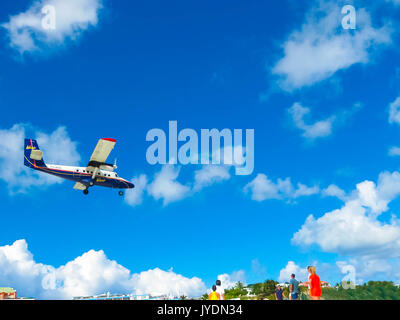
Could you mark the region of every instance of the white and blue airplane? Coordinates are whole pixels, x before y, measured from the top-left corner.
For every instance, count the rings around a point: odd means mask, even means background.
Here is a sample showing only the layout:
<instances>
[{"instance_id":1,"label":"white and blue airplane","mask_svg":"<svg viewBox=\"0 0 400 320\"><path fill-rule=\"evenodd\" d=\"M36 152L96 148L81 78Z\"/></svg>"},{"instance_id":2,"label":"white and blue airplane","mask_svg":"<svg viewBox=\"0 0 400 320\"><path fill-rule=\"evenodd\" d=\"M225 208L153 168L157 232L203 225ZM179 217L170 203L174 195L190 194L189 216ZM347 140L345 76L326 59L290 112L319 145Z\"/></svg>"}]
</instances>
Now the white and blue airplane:
<instances>
[{"instance_id":1,"label":"white and blue airplane","mask_svg":"<svg viewBox=\"0 0 400 320\"><path fill-rule=\"evenodd\" d=\"M82 190L85 195L89 194L88 188L96 185L106 187L121 189L126 189L134 188L134 184L118 176L114 170L117 168L116 163L112 164L105 163L117 140L109 138L103 138L99 140L87 166L83 167L48 164L46 165L43 159L43 153L39 148L37 141L33 139L25 139L24 165L30 168L76 182L73 188L78 190ZM118 194L122 196L124 192L120 190Z\"/></svg>"}]
</instances>

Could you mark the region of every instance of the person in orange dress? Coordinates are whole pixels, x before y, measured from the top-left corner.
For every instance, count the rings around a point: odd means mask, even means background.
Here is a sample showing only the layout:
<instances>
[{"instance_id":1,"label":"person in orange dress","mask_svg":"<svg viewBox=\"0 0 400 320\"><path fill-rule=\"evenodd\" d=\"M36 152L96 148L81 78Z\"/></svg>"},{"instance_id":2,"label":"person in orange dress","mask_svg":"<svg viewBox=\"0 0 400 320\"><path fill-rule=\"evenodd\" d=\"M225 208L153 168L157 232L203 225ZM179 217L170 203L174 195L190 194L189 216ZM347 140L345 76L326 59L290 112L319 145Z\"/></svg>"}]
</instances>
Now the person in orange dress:
<instances>
[{"instance_id":1,"label":"person in orange dress","mask_svg":"<svg viewBox=\"0 0 400 320\"><path fill-rule=\"evenodd\" d=\"M321 296L321 281L319 277L316 273L316 269L314 266L310 266L306 269L308 269L309 275L309 290L310 296L312 300L320 300Z\"/></svg>"}]
</instances>

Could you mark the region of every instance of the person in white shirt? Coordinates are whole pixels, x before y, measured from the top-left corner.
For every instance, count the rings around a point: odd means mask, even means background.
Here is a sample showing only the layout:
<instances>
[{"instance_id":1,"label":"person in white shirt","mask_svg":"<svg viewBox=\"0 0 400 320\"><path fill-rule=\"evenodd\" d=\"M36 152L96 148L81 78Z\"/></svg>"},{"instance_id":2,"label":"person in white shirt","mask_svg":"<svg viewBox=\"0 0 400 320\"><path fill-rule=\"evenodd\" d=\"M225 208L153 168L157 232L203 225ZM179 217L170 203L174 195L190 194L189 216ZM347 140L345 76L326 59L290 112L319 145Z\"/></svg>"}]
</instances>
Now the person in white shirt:
<instances>
[{"instance_id":1,"label":"person in white shirt","mask_svg":"<svg viewBox=\"0 0 400 320\"><path fill-rule=\"evenodd\" d=\"M220 300L225 300L225 291L223 288L222 290L221 281L219 280L216 281L216 285L217 289L216 292L219 293L220 297Z\"/></svg>"}]
</instances>

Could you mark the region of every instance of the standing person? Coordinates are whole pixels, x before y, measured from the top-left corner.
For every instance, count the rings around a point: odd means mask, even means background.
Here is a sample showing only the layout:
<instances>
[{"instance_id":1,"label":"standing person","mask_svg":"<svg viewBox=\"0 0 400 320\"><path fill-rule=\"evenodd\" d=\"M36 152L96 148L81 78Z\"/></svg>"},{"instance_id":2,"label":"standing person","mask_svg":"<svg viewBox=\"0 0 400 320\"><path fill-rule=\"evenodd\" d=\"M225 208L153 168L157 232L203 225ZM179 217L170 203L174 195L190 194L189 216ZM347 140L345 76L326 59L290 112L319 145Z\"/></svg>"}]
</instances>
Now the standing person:
<instances>
[{"instance_id":1,"label":"standing person","mask_svg":"<svg viewBox=\"0 0 400 320\"><path fill-rule=\"evenodd\" d=\"M299 296L299 292L298 289L299 282L295 278L295 274L291 274L291 278L289 282L289 288L290 296L290 300L297 300Z\"/></svg>"},{"instance_id":2,"label":"standing person","mask_svg":"<svg viewBox=\"0 0 400 320\"><path fill-rule=\"evenodd\" d=\"M280 286L281 285L278 285L276 290L275 292L275 296L276 300L283 300L283 291Z\"/></svg>"},{"instance_id":3,"label":"standing person","mask_svg":"<svg viewBox=\"0 0 400 320\"><path fill-rule=\"evenodd\" d=\"M212 287L212 291L209 295L209 300L220 300L220 296L219 293L216 292L217 288L216 289L216 285L213 285Z\"/></svg>"},{"instance_id":4,"label":"standing person","mask_svg":"<svg viewBox=\"0 0 400 320\"><path fill-rule=\"evenodd\" d=\"M221 281L220 280L216 280L216 286L217 290L216 291L220 296L220 300L225 300L225 291L222 287L221 285Z\"/></svg>"},{"instance_id":5,"label":"standing person","mask_svg":"<svg viewBox=\"0 0 400 320\"><path fill-rule=\"evenodd\" d=\"M308 267L309 277L309 281L310 295L312 300L320 300L321 296L321 282L319 277L316 273L316 269L314 266L310 266Z\"/></svg>"}]
</instances>

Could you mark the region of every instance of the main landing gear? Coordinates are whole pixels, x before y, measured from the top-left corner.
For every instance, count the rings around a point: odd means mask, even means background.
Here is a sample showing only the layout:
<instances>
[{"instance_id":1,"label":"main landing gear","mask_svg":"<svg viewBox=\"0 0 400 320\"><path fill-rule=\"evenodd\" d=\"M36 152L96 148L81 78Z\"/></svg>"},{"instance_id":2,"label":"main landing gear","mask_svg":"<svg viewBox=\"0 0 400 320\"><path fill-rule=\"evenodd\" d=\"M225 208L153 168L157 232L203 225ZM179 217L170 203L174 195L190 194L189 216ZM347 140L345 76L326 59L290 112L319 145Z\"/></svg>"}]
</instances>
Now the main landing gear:
<instances>
[{"instance_id":1,"label":"main landing gear","mask_svg":"<svg viewBox=\"0 0 400 320\"><path fill-rule=\"evenodd\" d=\"M88 189L84 189L83 192L84 195L88 195L89 191ZM124 195L124 191L121 190L118 192L119 196L123 196Z\"/></svg>"}]
</instances>

